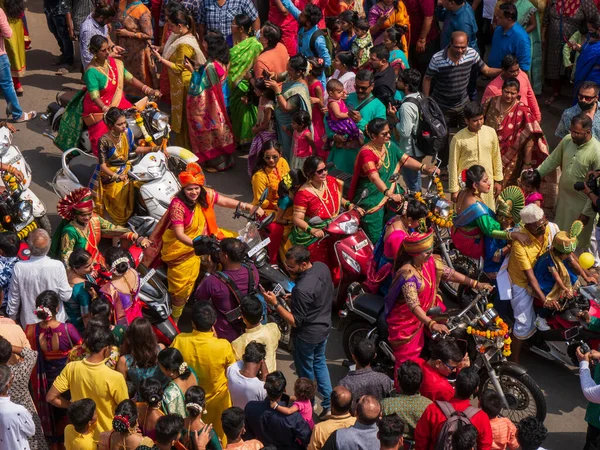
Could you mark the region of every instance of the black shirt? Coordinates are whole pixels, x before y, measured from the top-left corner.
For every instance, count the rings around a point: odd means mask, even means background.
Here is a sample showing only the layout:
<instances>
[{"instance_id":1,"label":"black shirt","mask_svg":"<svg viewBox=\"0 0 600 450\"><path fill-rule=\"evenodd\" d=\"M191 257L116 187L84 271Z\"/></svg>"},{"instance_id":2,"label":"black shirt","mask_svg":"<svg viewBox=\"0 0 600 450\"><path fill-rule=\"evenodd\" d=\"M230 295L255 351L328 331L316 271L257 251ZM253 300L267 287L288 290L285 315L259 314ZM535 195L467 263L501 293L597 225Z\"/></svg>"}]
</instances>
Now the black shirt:
<instances>
[{"instance_id":1,"label":"black shirt","mask_svg":"<svg viewBox=\"0 0 600 450\"><path fill-rule=\"evenodd\" d=\"M278 450L300 450L305 449L310 440L311 432L309 425L302 417L299 412L289 415L285 415L275 410L270 407L270 401L268 398L262 401L252 401L248 402L245 408L245 417L246 431L245 440L252 439L257 439L266 445L272 445L276 446Z\"/></svg>"},{"instance_id":2,"label":"black shirt","mask_svg":"<svg viewBox=\"0 0 600 450\"><path fill-rule=\"evenodd\" d=\"M321 262L314 262L311 268L300 275L292 292L291 310L296 325L292 330L293 335L312 345L323 341L328 337L331 326L331 314L333 295L333 284L329 268Z\"/></svg>"},{"instance_id":3,"label":"black shirt","mask_svg":"<svg viewBox=\"0 0 600 450\"><path fill-rule=\"evenodd\" d=\"M377 98L387 107L393 99L396 91L396 75L391 65L388 65L387 69L380 72L374 72L374 84L373 95Z\"/></svg>"}]
</instances>

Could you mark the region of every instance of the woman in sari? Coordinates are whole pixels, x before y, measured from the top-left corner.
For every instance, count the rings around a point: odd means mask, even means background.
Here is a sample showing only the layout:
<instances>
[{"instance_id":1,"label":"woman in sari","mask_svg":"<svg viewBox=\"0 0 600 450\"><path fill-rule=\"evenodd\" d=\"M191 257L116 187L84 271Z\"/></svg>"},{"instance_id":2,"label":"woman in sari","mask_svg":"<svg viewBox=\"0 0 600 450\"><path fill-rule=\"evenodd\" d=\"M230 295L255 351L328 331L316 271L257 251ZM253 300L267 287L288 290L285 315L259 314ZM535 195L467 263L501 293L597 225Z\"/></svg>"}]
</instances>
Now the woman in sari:
<instances>
[{"instance_id":1,"label":"woman in sari","mask_svg":"<svg viewBox=\"0 0 600 450\"><path fill-rule=\"evenodd\" d=\"M452 239L457 249L464 255L477 260L485 255L485 237L506 242L514 240L524 243L528 241L527 235L522 232L504 231L506 224L498 221L495 214L481 199L480 194L489 192L491 188L491 181L483 166L475 165L463 171L462 179L466 187L459 192L456 204L457 215L453 222L454 226L452 233ZM521 201L516 202L524 206L524 199L521 192ZM507 247L500 256L505 256L508 251ZM515 204L514 213L520 211ZM511 201L516 201L517 197L513 197ZM500 214L506 217L510 214ZM494 257L488 252L488 257Z\"/></svg>"},{"instance_id":2,"label":"woman in sari","mask_svg":"<svg viewBox=\"0 0 600 450\"><path fill-rule=\"evenodd\" d=\"M122 60L125 67L134 77L142 81L147 85L153 88L158 86L155 63L152 58L152 53L150 45L153 41L153 34L151 13L147 7L143 5L140 0L120 0L118 8L116 32L117 40L116 44L128 50L122 56ZM128 96L136 97L139 93L128 86L125 91Z\"/></svg>"},{"instance_id":3,"label":"woman in sari","mask_svg":"<svg viewBox=\"0 0 600 450\"><path fill-rule=\"evenodd\" d=\"M253 205L262 207L267 215L274 213L278 210L278 191L280 183L290 170L289 166L286 160L282 157L280 145L275 141L266 141L258 155L256 166L254 168L251 182L253 194ZM275 220L267 227L270 240L268 247L268 251L271 263L276 265L278 252L283 237L284 227ZM260 198L265 190L269 190L266 199L259 205Z\"/></svg>"},{"instance_id":4,"label":"woman in sari","mask_svg":"<svg viewBox=\"0 0 600 450\"><path fill-rule=\"evenodd\" d=\"M90 285L95 282L91 274L94 270L94 260L89 252L81 248L77 248L69 255L67 274L68 281L73 290L70 300L64 303L65 311L67 314L69 322L74 325L80 334L83 334L90 318L89 308L92 301L96 296Z\"/></svg>"},{"instance_id":5,"label":"woman in sari","mask_svg":"<svg viewBox=\"0 0 600 450\"><path fill-rule=\"evenodd\" d=\"M349 51L337 52L332 63L335 70L331 77L327 80L336 79L342 83L347 94L355 93L355 81L356 75L353 70L356 62L353 54ZM325 101L328 97L326 91L325 94Z\"/></svg>"},{"instance_id":6,"label":"woman in sari","mask_svg":"<svg viewBox=\"0 0 600 450\"><path fill-rule=\"evenodd\" d=\"M143 436L139 428L138 419L138 414L136 404L128 398L117 405L112 423L113 430L100 433L98 445L98 450L121 450L136 449L142 446L147 446L152 448L154 444L153 440L147 436Z\"/></svg>"},{"instance_id":7,"label":"woman in sari","mask_svg":"<svg viewBox=\"0 0 600 450\"><path fill-rule=\"evenodd\" d=\"M111 107L105 114L104 121L109 128L108 132L100 138L98 150L98 164L90 182L90 189L96 198L94 203L97 214L101 217L106 213L111 217L113 223L119 226L126 226L127 222L133 213L135 197L135 189L134 182L130 180L128 174L132 166L128 156L133 153L141 155L156 149L156 147L138 147L135 142L133 132L129 129L126 117L123 111L115 107Z\"/></svg>"},{"instance_id":8,"label":"woman in sari","mask_svg":"<svg viewBox=\"0 0 600 450\"><path fill-rule=\"evenodd\" d=\"M206 409L206 394L203 388L199 386L191 386L185 394L185 404L187 415L184 420L184 425L180 440L187 449L194 449L194 443L203 430L207 427L203 420L203 414ZM222 446L214 429L210 429L210 439L204 450L221 450ZM240 446L241 450L249 450L244 446Z\"/></svg>"},{"instance_id":9,"label":"woman in sari","mask_svg":"<svg viewBox=\"0 0 600 450\"><path fill-rule=\"evenodd\" d=\"M194 371L183 359L181 352L174 348L168 348L161 351L158 355L158 360L160 368L163 373L169 381L166 388L164 389L162 405L163 409L166 414L177 414L185 418L187 414L185 402L185 394L190 387L198 385L197 375Z\"/></svg>"},{"instance_id":10,"label":"woman in sari","mask_svg":"<svg viewBox=\"0 0 600 450\"><path fill-rule=\"evenodd\" d=\"M541 41L541 22L537 7L532 4L529 0L512 0L517 9L518 18L518 22L527 32L530 38L531 48L531 66L528 75L531 82L534 93L539 96L542 92L543 76L542 46Z\"/></svg>"},{"instance_id":11,"label":"woman in sari","mask_svg":"<svg viewBox=\"0 0 600 450\"><path fill-rule=\"evenodd\" d=\"M171 103L171 130L176 133L175 144L189 150L190 143L186 110L186 97L189 87L192 73L188 69L184 63L186 58L191 60L200 65L205 64L206 60L198 44L196 37L196 30L193 18L182 9L176 8L168 16L167 26L171 33L164 46L162 56L157 50L153 50L154 54L167 70Z\"/></svg>"},{"instance_id":12,"label":"woman in sari","mask_svg":"<svg viewBox=\"0 0 600 450\"><path fill-rule=\"evenodd\" d=\"M200 271L201 257L194 254L193 239L202 235L215 235L220 239L233 236L233 233L220 229L217 225L214 205L234 209L239 206L249 212L254 206L222 195L211 189L205 187L205 177L199 165L195 163L190 163L185 170L178 175L182 188L173 199L167 211L156 226L149 239L155 244L150 250L145 252L144 262L148 267L158 255L167 266L168 289L171 299L173 317L177 322L187 301L193 290L195 281ZM259 216L265 214L260 206L256 211Z\"/></svg>"},{"instance_id":13,"label":"woman in sari","mask_svg":"<svg viewBox=\"0 0 600 450\"><path fill-rule=\"evenodd\" d=\"M383 43L390 53L389 62L397 76L400 72L409 68L409 63L407 57L407 50L403 46L402 40L406 34L406 28L395 25L384 31Z\"/></svg>"},{"instance_id":14,"label":"woman in sari","mask_svg":"<svg viewBox=\"0 0 600 450\"><path fill-rule=\"evenodd\" d=\"M301 170L294 169L289 171L283 178L278 187L278 198L276 215L273 221L283 227L283 231L281 241L279 248L275 250L275 255L269 253L272 264L276 264L278 252L281 261L285 261L285 252L288 240L293 228L293 203L295 195L300 187L303 185L305 180ZM270 246L269 252L274 251Z\"/></svg>"},{"instance_id":15,"label":"woman in sari","mask_svg":"<svg viewBox=\"0 0 600 450\"><path fill-rule=\"evenodd\" d=\"M10 64L11 74L15 90L18 96L22 96L24 92L20 79L25 75L26 68L25 43L25 26L23 20L25 8L23 0L1 0L0 6L4 11L7 17L13 35L8 39L4 40L5 44L5 48Z\"/></svg>"},{"instance_id":16,"label":"woman in sari","mask_svg":"<svg viewBox=\"0 0 600 450\"><path fill-rule=\"evenodd\" d=\"M397 25L406 28L407 32L402 38L402 48L409 49L410 23L408 13L405 5L402 0L383 0L376 3L370 10L368 14L368 19L370 27L370 31L374 45L382 44L383 38L383 32L392 26Z\"/></svg>"},{"instance_id":17,"label":"woman in sari","mask_svg":"<svg viewBox=\"0 0 600 450\"><path fill-rule=\"evenodd\" d=\"M275 111L278 139L282 146L284 156L286 160L290 160L292 155L292 115L299 110L305 110L312 118L312 105L307 83L305 78L308 70L308 60L302 55L298 54L290 59L287 66L287 71L282 74L271 74L271 80L265 80L266 87L272 89L275 93L277 105ZM283 85L279 86L278 81L283 81Z\"/></svg>"},{"instance_id":18,"label":"woman in sari","mask_svg":"<svg viewBox=\"0 0 600 450\"><path fill-rule=\"evenodd\" d=\"M96 35L91 38L89 46L91 52L95 55L89 65L83 77L86 88L76 94L67 107L61 123L57 139L57 145L64 150L78 146L84 122L88 129L93 154L98 155L98 143L100 138L110 130L103 120L103 115L112 107L123 109L131 108L132 104L123 96L123 88L125 83L130 84L137 89L148 95L160 96L160 92L155 91L135 78L125 69L121 61L108 56L109 52L109 44L107 39L100 35Z\"/></svg>"},{"instance_id":19,"label":"woman in sari","mask_svg":"<svg viewBox=\"0 0 600 450\"><path fill-rule=\"evenodd\" d=\"M361 222L363 229L372 242L377 242L383 231L386 213L385 206L389 198L398 203L402 203L403 199L400 194L396 193L397 181L393 182L389 181L392 174L399 172L402 167L431 174L435 171L435 167L426 165L412 158L399 149L397 145L390 141L390 127L386 119L377 118L370 121L365 129L370 140L358 153L355 163L349 195L356 203L365 188L368 192L368 196L361 201L361 206L367 211Z\"/></svg>"},{"instance_id":20,"label":"woman in sari","mask_svg":"<svg viewBox=\"0 0 600 450\"><path fill-rule=\"evenodd\" d=\"M252 128L257 122L257 107L246 99L251 87L246 75L253 66L263 49L262 45L253 35L252 22L246 14L239 14L234 17L232 28L234 46L230 51L230 57L231 61L229 69L228 79L230 95L230 104L229 108L234 137L238 146L250 144L253 138Z\"/></svg>"},{"instance_id":21,"label":"woman in sari","mask_svg":"<svg viewBox=\"0 0 600 450\"><path fill-rule=\"evenodd\" d=\"M600 19L596 16L587 21L587 39L583 44L579 45L575 44L571 45L572 48L580 52L577 62L574 78L574 83L575 103L577 100L577 95L580 85L585 81L592 81L598 84L600 83Z\"/></svg>"},{"instance_id":22,"label":"woman in sari","mask_svg":"<svg viewBox=\"0 0 600 450\"><path fill-rule=\"evenodd\" d=\"M401 250L397 256L395 265L397 269L388 294L385 299L385 313L389 335L389 342L393 350L396 361L396 369L406 360L418 358L423 348L426 328L431 332L450 333L446 326L439 323L427 316L427 310L439 304L443 306L437 292L440 281L450 281L480 289L492 291L493 287L485 283L480 283L445 266L441 259L438 255L432 255L434 244L434 231L430 229L424 232L416 232L409 235L404 239Z\"/></svg>"},{"instance_id":23,"label":"woman in sari","mask_svg":"<svg viewBox=\"0 0 600 450\"><path fill-rule=\"evenodd\" d=\"M341 205L348 209L354 208L353 204L342 197L343 182L327 174L328 170L323 159L317 156L309 156L305 162L302 171L305 177L306 181L294 196L293 217L294 228L290 235L289 244L294 245L302 245L307 247L311 254L311 261L321 261L330 268L337 268L337 264L334 260L334 254L331 241L324 238L324 229L340 212ZM310 225L309 220L314 217L319 217L322 221L318 224ZM339 273L334 269L331 274L335 284L339 279Z\"/></svg>"},{"instance_id":24,"label":"woman in sari","mask_svg":"<svg viewBox=\"0 0 600 450\"><path fill-rule=\"evenodd\" d=\"M37 364L34 368L31 377L33 396L44 431L44 435L54 443L61 442L64 428L67 423L65 410L53 406L46 402L46 395L49 388L68 362L68 354L74 346L82 344L82 340L77 330L73 325L59 322L56 317L60 302L58 295L54 291L45 290L36 299L36 307L35 312L37 317L42 322L28 325L25 331L32 350L37 351Z\"/></svg>"},{"instance_id":25,"label":"woman in sari","mask_svg":"<svg viewBox=\"0 0 600 450\"><path fill-rule=\"evenodd\" d=\"M208 62L193 72L187 99L187 117L190 136L191 149L198 157L201 164L210 172L222 171L231 167L234 163L233 153L235 149L234 139L225 101L223 85L227 78L228 66L230 59L229 49L222 35L210 33L205 37L204 44Z\"/></svg>"},{"instance_id":26,"label":"woman in sari","mask_svg":"<svg viewBox=\"0 0 600 450\"><path fill-rule=\"evenodd\" d=\"M519 99L520 82L514 78L509 78L504 81L502 89L502 95L488 99L484 104L485 124L495 129L497 133L502 161L503 175L502 187L516 185L522 170L538 167L548 155L548 146L542 130L539 124L533 117L530 108L522 103Z\"/></svg>"}]
</instances>

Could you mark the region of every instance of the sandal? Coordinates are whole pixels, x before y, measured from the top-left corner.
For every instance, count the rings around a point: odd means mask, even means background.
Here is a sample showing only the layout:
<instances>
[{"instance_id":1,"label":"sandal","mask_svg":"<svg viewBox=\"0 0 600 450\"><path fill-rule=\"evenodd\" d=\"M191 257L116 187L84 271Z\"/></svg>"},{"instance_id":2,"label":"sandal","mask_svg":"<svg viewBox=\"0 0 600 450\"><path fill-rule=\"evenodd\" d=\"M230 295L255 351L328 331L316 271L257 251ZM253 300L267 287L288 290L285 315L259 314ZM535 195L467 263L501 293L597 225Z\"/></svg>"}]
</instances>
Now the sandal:
<instances>
[{"instance_id":1,"label":"sandal","mask_svg":"<svg viewBox=\"0 0 600 450\"><path fill-rule=\"evenodd\" d=\"M553 104L558 98L558 96L554 95L553 94L550 98L545 101L545 105L549 106Z\"/></svg>"},{"instance_id":2,"label":"sandal","mask_svg":"<svg viewBox=\"0 0 600 450\"><path fill-rule=\"evenodd\" d=\"M24 90L21 88L15 91L17 96L20 97L22 97L24 94Z\"/></svg>"},{"instance_id":3,"label":"sandal","mask_svg":"<svg viewBox=\"0 0 600 450\"><path fill-rule=\"evenodd\" d=\"M27 112L24 112L19 119L13 120L14 123L20 123L29 121L37 117L37 112L35 111L31 111Z\"/></svg>"}]
</instances>

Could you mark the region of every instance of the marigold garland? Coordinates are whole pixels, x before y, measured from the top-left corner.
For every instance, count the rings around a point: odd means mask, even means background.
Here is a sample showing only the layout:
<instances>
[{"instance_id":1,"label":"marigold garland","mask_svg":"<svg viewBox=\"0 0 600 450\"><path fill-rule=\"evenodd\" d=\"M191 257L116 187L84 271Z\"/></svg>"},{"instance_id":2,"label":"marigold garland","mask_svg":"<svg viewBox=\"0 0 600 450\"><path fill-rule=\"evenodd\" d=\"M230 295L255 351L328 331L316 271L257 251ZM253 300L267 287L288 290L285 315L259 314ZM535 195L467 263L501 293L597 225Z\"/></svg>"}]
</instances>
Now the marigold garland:
<instances>
[{"instance_id":1,"label":"marigold garland","mask_svg":"<svg viewBox=\"0 0 600 450\"><path fill-rule=\"evenodd\" d=\"M432 212L429 212L427 217L431 220L431 222L441 227L446 228L452 228L453 224L452 220L441 217L437 215ZM444 197L443 185L439 177L435 177L434 182L436 186L438 196L442 198ZM427 204L423 197L421 192L417 192L415 195L415 199L423 203L423 204ZM452 212L449 216L452 217Z\"/></svg>"},{"instance_id":2,"label":"marigold garland","mask_svg":"<svg viewBox=\"0 0 600 450\"><path fill-rule=\"evenodd\" d=\"M503 350L502 352L503 356L507 357L511 355L511 350L510 345L512 341L509 334L509 328L507 324L498 316L495 321L495 325L500 329L496 331L485 330L481 330L471 326L468 326L466 330L468 334L483 337L487 339L494 339L497 337L503 336ZM494 306L491 304L487 304L485 309L490 309ZM480 352L484 353L487 349L484 347L480 347Z\"/></svg>"}]
</instances>

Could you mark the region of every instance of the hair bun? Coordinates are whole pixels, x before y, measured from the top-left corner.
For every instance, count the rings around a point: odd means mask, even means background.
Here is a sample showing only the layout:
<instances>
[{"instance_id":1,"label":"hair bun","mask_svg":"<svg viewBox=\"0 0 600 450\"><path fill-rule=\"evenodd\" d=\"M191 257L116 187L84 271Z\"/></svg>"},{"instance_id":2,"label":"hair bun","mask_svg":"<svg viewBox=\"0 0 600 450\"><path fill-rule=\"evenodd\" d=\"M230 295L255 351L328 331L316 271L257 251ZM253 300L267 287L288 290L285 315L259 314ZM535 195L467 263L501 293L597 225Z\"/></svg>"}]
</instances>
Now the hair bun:
<instances>
[{"instance_id":1,"label":"hair bun","mask_svg":"<svg viewBox=\"0 0 600 450\"><path fill-rule=\"evenodd\" d=\"M130 424L128 416L124 416L118 415L114 417L112 423L113 429L118 432L123 433L127 432L130 428Z\"/></svg>"},{"instance_id":2,"label":"hair bun","mask_svg":"<svg viewBox=\"0 0 600 450\"><path fill-rule=\"evenodd\" d=\"M149 398L149 403L158 403L160 400L160 396L157 394L151 394Z\"/></svg>"}]
</instances>

